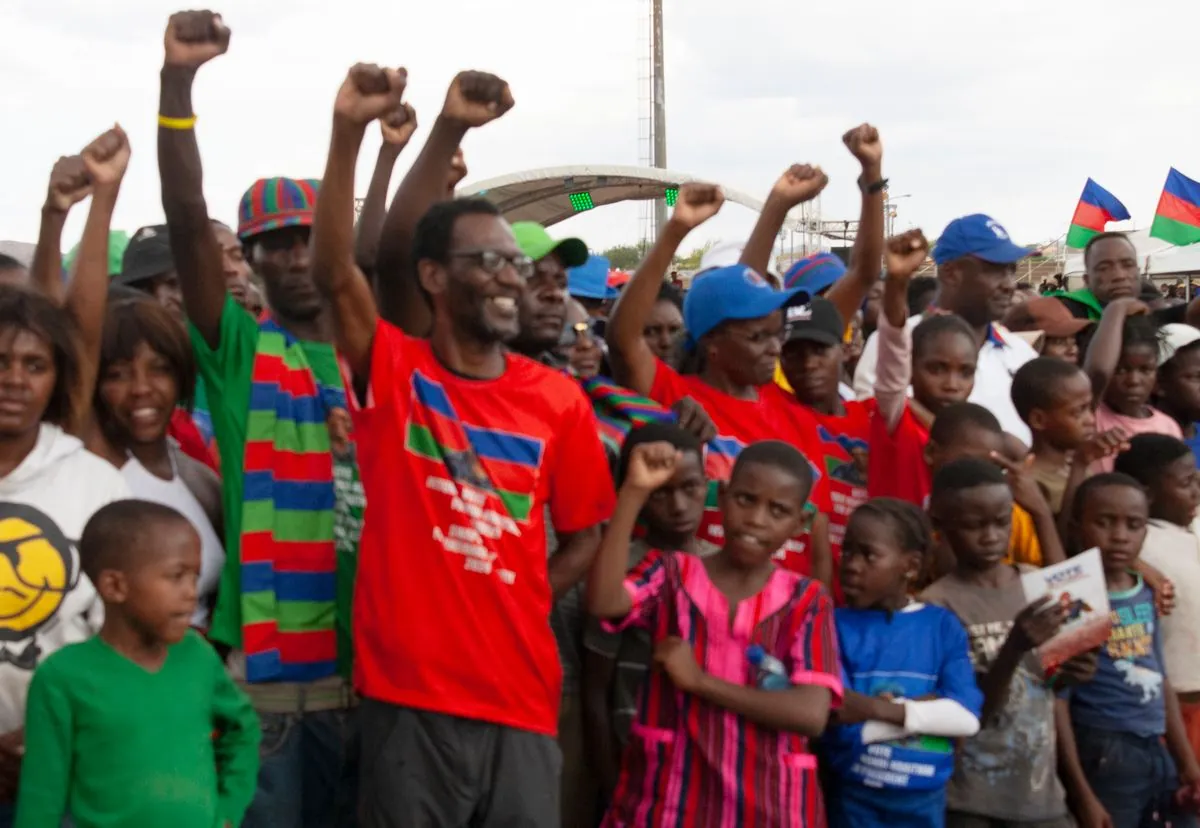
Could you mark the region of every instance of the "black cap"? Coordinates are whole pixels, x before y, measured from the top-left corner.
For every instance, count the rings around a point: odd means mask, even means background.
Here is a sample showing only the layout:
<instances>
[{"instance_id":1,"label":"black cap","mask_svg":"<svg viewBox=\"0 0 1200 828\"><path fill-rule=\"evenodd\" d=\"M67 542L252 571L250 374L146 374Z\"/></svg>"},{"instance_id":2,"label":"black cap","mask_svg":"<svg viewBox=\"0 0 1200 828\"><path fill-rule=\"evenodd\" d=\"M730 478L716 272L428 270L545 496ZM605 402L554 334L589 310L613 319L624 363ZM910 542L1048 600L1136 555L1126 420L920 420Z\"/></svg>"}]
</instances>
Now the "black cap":
<instances>
[{"instance_id":1,"label":"black cap","mask_svg":"<svg viewBox=\"0 0 1200 828\"><path fill-rule=\"evenodd\" d=\"M809 297L805 294L799 294L784 307L784 342L802 340L811 341L827 345L841 344L844 340L845 325L839 312L833 303L821 297Z\"/></svg>"},{"instance_id":2,"label":"black cap","mask_svg":"<svg viewBox=\"0 0 1200 828\"><path fill-rule=\"evenodd\" d=\"M156 225L139 228L130 240L123 256L121 273L113 279L114 284L130 286L170 272L175 269L166 225Z\"/></svg>"}]
</instances>

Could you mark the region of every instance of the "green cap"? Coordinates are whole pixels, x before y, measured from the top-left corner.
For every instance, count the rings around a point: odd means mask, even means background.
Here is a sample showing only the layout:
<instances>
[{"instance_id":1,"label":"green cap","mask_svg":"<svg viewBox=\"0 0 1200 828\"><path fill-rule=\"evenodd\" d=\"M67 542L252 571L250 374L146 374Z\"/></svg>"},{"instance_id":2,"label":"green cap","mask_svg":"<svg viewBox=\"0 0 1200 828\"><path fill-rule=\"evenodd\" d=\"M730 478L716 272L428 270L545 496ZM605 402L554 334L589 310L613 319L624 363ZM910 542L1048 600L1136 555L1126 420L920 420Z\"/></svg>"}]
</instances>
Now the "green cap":
<instances>
[{"instance_id":1,"label":"green cap","mask_svg":"<svg viewBox=\"0 0 1200 828\"><path fill-rule=\"evenodd\" d=\"M112 277L121 273L124 254L129 242L128 234L120 230L112 230L109 235L108 270L108 275ZM63 268L69 273L73 270L79 251L80 244L78 244L64 257Z\"/></svg>"},{"instance_id":2,"label":"green cap","mask_svg":"<svg viewBox=\"0 0 1200 828\"><path fill-rule=\"evenodd\" d=\"M527 256L537 262L551 253L556 253L564 267L569 268L581 266L587 262L589 254L586 244L578 238L569 238L558 241L554 240L543 226L534 222L523 221L512 223L511 228L519 248Z\"/></svg>"}]
</instances>

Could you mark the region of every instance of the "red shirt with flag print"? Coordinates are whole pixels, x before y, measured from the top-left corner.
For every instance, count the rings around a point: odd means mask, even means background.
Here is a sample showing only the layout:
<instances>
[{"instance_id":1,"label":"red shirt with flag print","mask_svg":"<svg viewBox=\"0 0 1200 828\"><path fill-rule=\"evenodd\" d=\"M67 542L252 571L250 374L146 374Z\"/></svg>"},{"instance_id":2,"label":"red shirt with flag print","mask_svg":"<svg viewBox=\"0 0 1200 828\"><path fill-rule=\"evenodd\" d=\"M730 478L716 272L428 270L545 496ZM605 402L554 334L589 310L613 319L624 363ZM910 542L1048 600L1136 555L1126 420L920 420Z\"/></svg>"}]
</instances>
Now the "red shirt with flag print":
<instances>
[{"instance_id":1,"label":"red shirt with flag print","mask_svg":"<svg viewBox=\"0 0 1200 828\"><path fill-rule=\"evenodd\" d=\"M886 496L905 500L925 510L931 489L931 476L925 456L925 449L929 439L929 430L915 415L906 401L903 413L895 428L889 434L885 418L877 412L871 417L868 471L868 494L870 498Z\"/></svg>"},{"instance_id":2,"label":"red shirt with flag print","mask_svg":"<svg viewBox=\"0 0 1200 828\"><path fill-rule=\"evenodd\" d=\"M649 397L667 408L685 397L692 397L704 408L716 427L718 436L708 443L705 453L705 470L710 482L708 500L698 536L719 546L724 542L722 519L716 500L718 483L728 480L737 456L746 445L763 440L781 440L794 446L805 455L814 471L814 485L809 497L809 505L818 512L829 513L830 497L828 483L815 461L821 454L814 420L809 418L772 383L760 388L758 401L741 400L714 388L695 375L681 375L659 359ZM777 562L785 568L803 575L811 575L811 559L807 552L808 534L790 540L776 555Z\"/></svg>"},{"instance_id":3,"label":"red shirt with flag print","mask_svg":"<svg viewBox=\"0 0 1200 828\"><path fill-rule=\"evenodd\" d=\"M361 695L385 702L552 735L557 731L561 678L558 650L549 622L552 599L547 570L546 506L557 533L567 534L596 526L610 517L615 503L613 483L590 403L574 380L522 356L508 353L505 373L493 380L465 379L441 366L427 341L410 337L382 320L376 329L366 406L351 400L361 476L368 504L360 544L354 606L355 684Z\"/></svg>"}]
</instances>

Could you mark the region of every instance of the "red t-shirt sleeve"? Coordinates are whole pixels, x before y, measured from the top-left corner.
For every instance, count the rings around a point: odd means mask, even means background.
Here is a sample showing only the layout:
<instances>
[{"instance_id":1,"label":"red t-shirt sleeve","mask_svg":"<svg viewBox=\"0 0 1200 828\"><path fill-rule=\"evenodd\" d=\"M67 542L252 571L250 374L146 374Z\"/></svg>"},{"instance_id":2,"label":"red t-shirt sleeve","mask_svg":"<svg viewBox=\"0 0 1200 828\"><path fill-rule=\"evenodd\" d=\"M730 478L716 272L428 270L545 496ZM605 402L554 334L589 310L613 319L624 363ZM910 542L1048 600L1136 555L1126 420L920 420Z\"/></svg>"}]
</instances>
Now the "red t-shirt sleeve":
<instances>
[{"instance_id":1,"label":"red t-shirt sleeve","mask_svg":"<svg viewBox=\"0 0 1200 828\"><path fill-rule=\"evenodd\" d=\"M663 406L668 408L683 398L689 396L690 390L686 382L678 372L660 359L656 358L654 379L648 397Z\"/></svg>"},{"instance_id":2,"label":"red t-shirt sleeve","mask_svg":"<svg viewBox=\"0 0 1200 828\"><path fill-rule=\"evenodd\" d=\"M599 434L599 428L595 416L582 391L576 388L574 396L555 429L556 437L550 472L549 507L556 532L567 533L583 530L607 521L611 517L615 504L614 486L608 461Z\"/></svg>"},{"instance_id":3,"label":"red t-shirt sleeve","mask_svg":"<svg viewBox=\"0 0 1200 828\"><path fill-rule=\"evenodd\" d=\"M372 348L370 372L367 385L365 400L359 399L355 389L358 384L344 361L339 361L347 394L347 400L352 412L376 408L385 408L393 402L397 388L396 365L404 363L405 350L417 342L392 324L380 318L377 322Z\"/></svg>"}]
</instances>

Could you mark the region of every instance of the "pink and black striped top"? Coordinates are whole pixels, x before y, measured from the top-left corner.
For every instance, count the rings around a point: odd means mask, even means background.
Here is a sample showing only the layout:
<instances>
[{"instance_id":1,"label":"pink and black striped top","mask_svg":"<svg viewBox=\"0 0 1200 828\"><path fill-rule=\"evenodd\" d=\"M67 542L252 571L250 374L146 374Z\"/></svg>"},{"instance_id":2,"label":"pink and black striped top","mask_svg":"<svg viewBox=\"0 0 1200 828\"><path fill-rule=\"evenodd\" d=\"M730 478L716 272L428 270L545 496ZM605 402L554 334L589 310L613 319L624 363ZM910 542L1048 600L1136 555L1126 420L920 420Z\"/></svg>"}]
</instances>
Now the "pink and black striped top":
<instances>
[{"instance_id":1,"label":"pink and black striped top","mask_svg":"<svg viewBox=\"0 0 1200 828\"><path fill-rule=\"evenodd\" d=\"M785 826L825 827L826 818L817 779L816 762L803 735L760 727L735 713L678 691L665 674L653 670L642 690L638 713L622 762L621 775L603 828L655 828L686 825L690 828L761 828ZM728 599L710 582L702 559L681 553L653 551L629 575L625 584L633 599L633 611L618 627L642 626L650 629L655 641L674 635L689 641L702 669L727 682L750 686L756 681L745 653L755 643L784 663L794 684L818 685L832 690L834 707L840 703L842 687L832 601L819 582L777 567L759 594L738 604L731 626Z\"/></svg>"}]
</instances>

